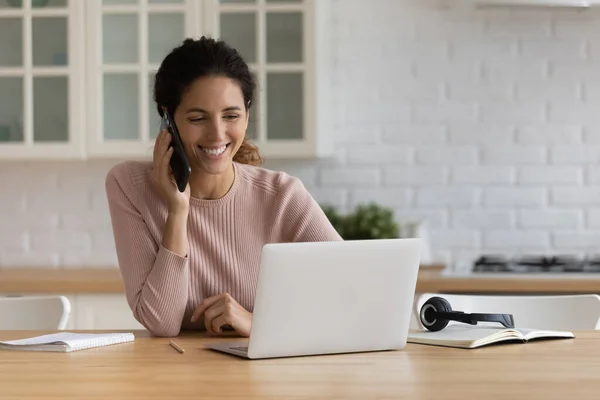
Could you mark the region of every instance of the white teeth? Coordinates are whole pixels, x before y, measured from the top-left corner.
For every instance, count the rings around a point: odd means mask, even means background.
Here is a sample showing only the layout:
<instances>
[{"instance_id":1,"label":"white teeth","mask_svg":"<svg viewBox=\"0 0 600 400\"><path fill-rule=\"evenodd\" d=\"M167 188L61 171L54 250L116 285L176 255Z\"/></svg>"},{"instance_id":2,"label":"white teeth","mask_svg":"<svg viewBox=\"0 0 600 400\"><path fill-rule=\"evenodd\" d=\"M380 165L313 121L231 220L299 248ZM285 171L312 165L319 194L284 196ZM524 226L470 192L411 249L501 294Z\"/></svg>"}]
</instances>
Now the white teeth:
<instances>
[{"instance_id":1,"label":"white teeth","mask_svg":"<svg viewBox=\"0 0 600 400\"><path fill-rule=\"evenodd\" d=\"M214 149L208 149L201 147L202 151L210 155L217 156L223 153L225 150L227 146L221 146L221 147Z\"/></svg>"}]
</instances>

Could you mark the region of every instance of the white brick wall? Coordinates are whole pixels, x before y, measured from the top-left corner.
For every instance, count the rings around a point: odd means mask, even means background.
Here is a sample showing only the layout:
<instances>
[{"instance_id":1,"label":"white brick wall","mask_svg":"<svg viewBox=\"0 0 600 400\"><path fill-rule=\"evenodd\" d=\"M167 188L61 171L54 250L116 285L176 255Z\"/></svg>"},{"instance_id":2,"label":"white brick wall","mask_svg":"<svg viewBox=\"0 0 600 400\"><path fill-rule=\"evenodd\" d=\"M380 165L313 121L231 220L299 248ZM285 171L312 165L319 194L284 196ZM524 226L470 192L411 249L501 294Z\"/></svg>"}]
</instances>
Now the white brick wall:
<instances>
[{"instance_id":1,"label":"white brick wall","mask_svg":"<svg viewBox=\"0 0 600 400\"><path fill-rule=\"evenodd\" d=\"M300 177L318 201L348 209L361 202L377 201L393 208L399 220L428 219L435 259L451 261L489 251L512 254L523 251L566 252L597 251L600 241L600 116L600 40L598 36L600 10L546 9L525 8L476 10L436 8L436 2L407 0L334 0L329 41L333 44L331 57L335 67L330 80L335 103L330 111L337 150L333 161L267 162L267 167L285 170ZM0 163L0 266L116 266L103 184L105 174L113 161L80 162Z\"/></svg>"}]
</instances>

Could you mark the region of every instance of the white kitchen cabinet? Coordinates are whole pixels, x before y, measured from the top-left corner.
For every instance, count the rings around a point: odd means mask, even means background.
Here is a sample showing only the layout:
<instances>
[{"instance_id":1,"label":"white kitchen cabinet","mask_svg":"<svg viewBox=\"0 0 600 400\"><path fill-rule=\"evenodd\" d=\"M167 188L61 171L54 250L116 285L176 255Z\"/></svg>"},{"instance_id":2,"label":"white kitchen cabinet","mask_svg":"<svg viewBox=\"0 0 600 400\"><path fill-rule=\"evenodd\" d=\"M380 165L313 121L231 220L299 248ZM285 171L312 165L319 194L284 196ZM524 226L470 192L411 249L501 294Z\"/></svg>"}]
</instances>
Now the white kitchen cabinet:
<instances>
[{"instance_id":1,"label":"white kitchen cabinet","mask_svg":"<svg viewBox=\"0 0 600 400\"><path fill-rule=\"evenodd\" d=\"M151 157L154 140L160 128L160 122L152 97L153 77L163 57L174 47L180 44L184 38L195 34L199 19L197 1L193 0L150 1L124 0L95 0L87 2L86 19L88 25L87 36L87 96L88 100L87 115L87 153L89 157Z\"/></svg>"},{"instance_id":2,"label":"white kitchen cabinet","mask_svg":"<svg viewBox=\"0 0 600 400\"><path fill-rule=\"evenodd\" d=\"M62 0L36 0L31 1L11 0L0 0L0 158L71 158L84 156L84 125L85 103L83 66L85 62L83 47L84 29L83 2Z\"/></svg>"},{"instance_id":3,"label":"white kitchen cabinet","mask_svg":"<svg viewBox=\"0 0 600 400\"><path fill-rule=\"evenodd\" d=\"M330 22L330 0L213 0L205 14L209 18L207 27L216 37L220 37L237 48L250 64L258 83L257 99L248 132L265 156L273 158L297 158L326 157L332 153L331 126L327 118L331 113L330 86L332 78L330 74L330 51L327 33Z\"/></svg>"},{"instance_id":4,"label":"white kitchen cabinet","mask_svg":"<svg viewBox=\"0 0 600 400\"><path fill-rule=\"evenodd\" d=\"M68 298L74 302L71 317L74 329L112 330L131 329L145 329L133 316L133 314L127 303L125 295L117 294L80 294Z\"/></svg>"},{"instance_id":5,"label":"white kitchen cabinet","mask_svg":"<svg viewBox=\"0 0 600 400\"><path fill-rule=\"evenodd\" d=\"M0 155L4 158L150 158L160 123L152 97L153 76L164 56L185 38L205 35L222 38L238 48L249 63L258 83L257 98L252 111L248 133L266 158L314 158L332 154L331 125L327 117L331 115L329 53L327 33L330 0L87 0L24 0L22 7L19 0L0 0L0 97L4 106L0 112Z\"/></svg>"},{"instance_id":6,"label":"white kitchen cabinet","mask_svg":"<svg viewBox=\"0 0 600 400\"><path fill-rule=\"evenodd\" d=\"M132 312L128 305L125 295L121 294L105 293L107 294L65 294L69 301L71 306L71 312L67 323L66 330L75 330L79 329L102 330L145 329L133 316ZM0 293L0 297L29 296L53 296L57 294L43 293Z\"/></svg>"}]
</instances>

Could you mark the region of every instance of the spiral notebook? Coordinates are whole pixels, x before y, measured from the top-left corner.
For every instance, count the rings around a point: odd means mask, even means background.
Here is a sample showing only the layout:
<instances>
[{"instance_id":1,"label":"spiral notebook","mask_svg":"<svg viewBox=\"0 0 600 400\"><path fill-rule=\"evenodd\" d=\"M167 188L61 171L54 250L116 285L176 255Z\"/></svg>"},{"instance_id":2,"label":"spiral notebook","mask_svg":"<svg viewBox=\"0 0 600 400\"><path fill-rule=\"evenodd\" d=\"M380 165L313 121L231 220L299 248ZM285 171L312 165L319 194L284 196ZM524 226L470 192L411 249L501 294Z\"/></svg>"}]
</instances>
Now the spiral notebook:
<instances>
[{"instance_id":1,"label":"spiral notebook","mask_svg":"<svg viewBox=\"0 0 600 400\"><path fill-rule=\"evenodd\" d=\"M112 345L134 341L134 337L133 333L82 333L61 332L57 333L9 341L0 341L0 350L44 351L55 352L69 352Z\"/></svg>"}]
</instances>

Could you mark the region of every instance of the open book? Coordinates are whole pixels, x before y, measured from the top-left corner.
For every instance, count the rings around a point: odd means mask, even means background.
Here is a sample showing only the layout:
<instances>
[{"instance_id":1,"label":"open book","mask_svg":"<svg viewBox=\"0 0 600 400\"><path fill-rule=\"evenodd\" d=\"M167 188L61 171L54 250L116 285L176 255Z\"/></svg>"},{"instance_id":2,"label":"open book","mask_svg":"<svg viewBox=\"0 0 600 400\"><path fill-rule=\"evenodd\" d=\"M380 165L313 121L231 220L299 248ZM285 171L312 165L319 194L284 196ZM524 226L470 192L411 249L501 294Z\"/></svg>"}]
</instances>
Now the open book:
<instances>
[{"instance_id":1,"label":"open book","mask_svg":"<svg viewBox=\"0 0 600 400\"><path fill-rule=\"evenodd\" d=\"M98 347L134 341L134 337L133 333L104 333L88 334L64 332L57 333L22 339L0 342L0 350L16 350L39 351L62 352L69 352Z\"/></svg>"},{"instance_id":2,"label":"open book","mask_svg":"<svg viewBox=\"0 0 600 400\"><path fill-rule=\"evenodd\" d=\"M509 328L475 327L468 325L450 325L440 331L436 332L425 330L410 330L407 342L412 343L434 345L440 346L464 348L470 349L492 344L509 341L525 342L536 339L548 339L571 338L575 337L573 333L568 331L559 331Z\"/></svg>"}]
</instances>

